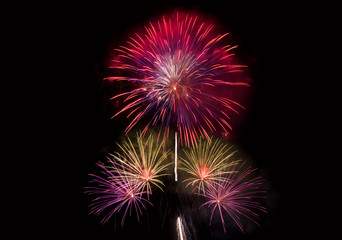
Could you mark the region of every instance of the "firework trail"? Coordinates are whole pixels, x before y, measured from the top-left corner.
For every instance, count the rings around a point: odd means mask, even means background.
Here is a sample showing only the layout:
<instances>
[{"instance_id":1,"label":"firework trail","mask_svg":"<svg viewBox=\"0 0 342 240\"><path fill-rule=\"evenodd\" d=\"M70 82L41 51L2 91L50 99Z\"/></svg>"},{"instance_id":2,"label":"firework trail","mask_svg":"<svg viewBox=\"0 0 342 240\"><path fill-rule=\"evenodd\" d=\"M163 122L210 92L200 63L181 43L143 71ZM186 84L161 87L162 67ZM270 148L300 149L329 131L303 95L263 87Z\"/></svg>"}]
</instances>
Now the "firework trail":
<instances>
[{"instance_id":1,"label":"firework trail","mask_svg":"<svg viewBox=\"0 0 342 240\"><path fill-rule=\"evenodd\" d=\"M181 145L185 144L186 146L195 145L200 135L209 139L208 133L223 130L226 134L231 129L229 112L237 112L237 108L242 106L231 99L213 94L213 90L223 86L232 88L236 85L242 85L246 86L249 84L233 80L231 73L241 71L242 65L233 64L231 50L238 46L224 45L222 39L229 34L214 34L214 26L199 20L198 16L193 16L177 12L169 17L163 17L159 20L146 26L144 32L131 36L126 44L116 49L118 56L114 59L112 68L117 69L117 76L108 77L107 80L130 81L133 90L116 95L111 99L123 97L125 106L112 117L114 117L124 112L128 113L127 118L132 118L125 131L127 133L144 117L149 120L142 132L144 134L150 126L155 127L158 123L162 124L158 137L162 131L164 140L169 134L170 125L174 127L178 133Z\"/></svg>"},{"instance_id":2,"label":"firework trail","mask_svg":"<svg viewBox=\"0 0 342 240\"><path fill-rule=\"evenodd\" d=\"M146 189L148 194L152 192L151 185L158 187L161 191L164 184L159 178L167 174L163 173L171 163L165 163L169 155L170 151L164 151L162 147L164 146L164 142L157 143L155 139L151 133L148 138L144 138L137 132L135 141L132 142L129 136L123 143L118 145L122 153L117 152L114 154L109 154L118 162L120 162L125 169L126 174L130 176L131 178L136 179L138 185L141 186L142 190Z\"/></svg>"},{"instance_id":3,"label":"firework trail","mask_svg":"<svg viewBox=\"0 0 342 240\"><path fill-rule=\"evenodd\" d=\"M183 227L182 221L180 217L178 217L177 220L177 233L178 231L179 240L186 240L184 232Z\"/></svg>"},{"instance_id":4,"label":"firework trail","mask_svg":"<svg viewBox=\"0 0 342 240\"><path fill-rule=\"evenodd\" d=\"M257 198L264 198L265 191L260 190L260 186L263 182L261 178L258 177L247 179L256 169L249 167L242 171L244 163L235 170L235 166L232 166L232 171L228 173L224 181L215 182L214 185L205 188L205 194L198 194L206 197L206 201L200 208L207 205L211 209L210 226L215 210L217 209L220 215L221 220L224 232L226 232L225 223L223 215L225 211L228 215L243 233L243 226L240 221L242 216L243 216L252 221L258 225L255 219L259 216L254 210L259 210L265 212L267 210L256 201Z\"/></svg>"},{"instance_id":5,"label":"firework trail","mask_svg":"<svg viewBox=\"0 0 342 240\"><path fill-rule=\"evenodd\" d=\"M128 211L131 216L132 208L136 209L135 210L139 222L139 215L142 215L142 208L145 208L144 202L145 203L153 204L141 196L149 192L142 190L142 186L138 183L137 179L127 174L124 168L108 158L109 166L105 166L98 164L102 169L103 177L91 174L89 175L94 178L89 183L94 183L98 186L88 187L86 193L93 195L98 195L98 197L94 199L90 207L91 207L90 214L99 214L108 208L114 208L100 221L103 223L107 222L112 215L125 207L125 208L121 223L122 227Z\"/></svg>"},{"instance_id":6,"label":"firework trail","mask_svg":"<svg viewBox=\"0 0 342 240\"><path fill-rule=\"evenodd\" d=\"M175 133L175 162L174 166L175 164L174 169L175 179L176 183L178 180L177 165L177 161L178 155L177 157L178 153L178 147L177 134L177 130Z\"/></svg>"},{"instance_id":7,"label":"firework trail","mask_svg":"<svg viewBox=\"0 0 342 240\"><path fill-rule=\"evenodd\" d=\"M218 139L208 141L202 138L198 141L198 146L194 147L194 146L189 149L183 149L184 156L180 157L182 164L183 165L179 168L187 173L191 176L187 178L182 182L185 182L187 187L190 185L195 187L194 190L197 188L199 194L200 192L205 193L205 187L215 187L217 182L223 182L225 178L224 174L230 173L234 170L228 169L232 166L235 165L240 161L233 161L232 158L236 151L232 151L232 146L228 146Z\"/></svg>"}]
</instances>

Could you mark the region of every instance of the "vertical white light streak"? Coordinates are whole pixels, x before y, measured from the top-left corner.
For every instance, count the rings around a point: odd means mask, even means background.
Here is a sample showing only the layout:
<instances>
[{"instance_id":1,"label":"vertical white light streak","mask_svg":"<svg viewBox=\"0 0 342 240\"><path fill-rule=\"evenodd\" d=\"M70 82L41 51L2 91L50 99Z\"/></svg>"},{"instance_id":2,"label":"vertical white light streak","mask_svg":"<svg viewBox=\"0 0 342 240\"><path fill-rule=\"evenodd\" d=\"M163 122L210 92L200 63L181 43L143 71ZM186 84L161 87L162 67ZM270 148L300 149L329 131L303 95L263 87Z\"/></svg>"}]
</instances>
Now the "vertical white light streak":
<instances>
[{"instance_id":1,"label":"vertical white light streak","mask_svg":"<svg viewBox=\"0 0 342 240\"><path fill-rule=\"evenodd\" d=\"M179 238L180 240L184 240L183 233L183 229L180 217L178 217L177 220L177 229L179 234Z\"/></svg>"},{"instance_id":2,"label":"vertical white light streak","mask_svg":"<svg viewBox=\"0 0 342 240\"><path fill-rule=\"evenodd\" d=\"M175 166L174 170L175 176L175 181L179 180L178 179L177 168L177 131L175 131Z\"/></svg>"}]
</instances>

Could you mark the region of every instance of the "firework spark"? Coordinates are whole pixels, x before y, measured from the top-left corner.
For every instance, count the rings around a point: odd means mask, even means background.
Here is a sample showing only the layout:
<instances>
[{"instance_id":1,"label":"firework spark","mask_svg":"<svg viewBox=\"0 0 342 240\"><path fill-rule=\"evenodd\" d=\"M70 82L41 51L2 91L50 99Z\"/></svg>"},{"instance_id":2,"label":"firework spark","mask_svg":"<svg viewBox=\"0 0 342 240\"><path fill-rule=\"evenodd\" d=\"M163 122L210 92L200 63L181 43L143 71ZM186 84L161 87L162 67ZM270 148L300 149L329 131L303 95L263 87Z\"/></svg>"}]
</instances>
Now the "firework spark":
<instances>
[{"instance_id":1,"label":"firework spark","mask_svg":"<svg viewBox=\"0 0 342 240\"><path fill-rule=\"evenodd\" d=\"M224 45L221 40L229 34L214 34L214 26L199 20L198 16L193 16L176 12L175 14L145 26L145 32L140 34L136 33L128 40L125 46L120 46L117 50L118 56L113 62L113 68L118 70L120 76L113 76L105 79L111 80L132 82L133 90L116 95L112 98L124 97L125 106L112 117L114 117L124 112L129 112L127 118L133 118L124 132L129 132L143 117L148 116L149 120L142 133L146 132L149 126L155 127L159 121L164 131L164 139L168 136L170 125L175 124L182 145L196 145L199 136L209 137L209 133L220 129L227 133L231 129L229 112L237 112L237 107L243 107L231 99L213 94L213 90L223 86L232 87L236 85L249 85L246 83L234 80L231 73L241 71L242 65L233 64L231 50L238 46Z\"/></svg>"},{"instance_id":2,"label":"firework spark","mask_svg":"<svg viewBox=\"0 0 342 240\"><path fill-rule=\"evenodd\" d=\"M165 163L170 151L165 151L161 148L164 147L163 142L157 143L154 139L152 134L147 138L141 137L139 133L136 133L136 141L132 142L129 137L121 144L117 144L123 153L116 152L115 154L109 154L118 162L120 162L125 169L126 174L135 179L136 179L138 185L141 186L142 190L146 189L148 194L152 192L151 184L155 186L162 190L163 183L159 178L167 174L164 173L166 169L171 163Z\"/></svg>"},{"instance_id":3,"label":"firework spark","mask_svg":"<svg viewBox=\"0 0 342 240\"><path fill-rule=\"evenodd\" d=\"M103 223L107 222L113 214L120 211L124 206L125 208L121 223L122 227L128 211L131 216L132 208L134 207L139 222L139 215L142 215L142 208L145 208L144 202L145 203L153 204L141 196L144 194L149 192L143 191L141 185L137 183L137 180L128 175L124 168L108 158L109 162L109 166L105 166L98 164L103 170L102 173L103 177L91 174L90 175L95 178L90 182L98 185L94 187L87 187L86 193L93 195L100 195L96 198L95 198L90 206L91 207L90 214L99 214L108 208L113 207L113 209L100 221Z\"/></svg>"},{"instance_id":4,"label":"firework spark","mask_svg":"<svg viewBox=\"0 0 342 240\"><path fill-rule=\"evenodd\" d=\"M189 149L183 149L184 156L180 157L182 164L180 169L190 174L190 177L184 180L187 184L186 186L192 185L196 187L199 192L205 193L205 187L207 186L214 187L215 182L219 182L224 180L224 174L233 171L228 169L230 167L237 164L238 162L231 159L236 151L232 151L232 146L229 146L220 141L219 139L207 141L206 139L201 138L198 142L198 147L192 147Z\"/></svg>"},{"instance_id":5,"label":"firework spark","mask_svg":"<svg viewBox=\"0 0 342 240\"><path fill-rule=\"evenodd\" d=\"M216 209L218 209L224 231L226 233L225 223L223 213L226 212L239 228L243 232L243 226L240 221L240 217L244 216L258 225L255 219L259 216L254 210L259 210L265 212L267 210L254 199L260 198L264 198L265 191L260 190L260 186L262 183L262 179L258 177L247 179L249 175L253 173L256 169L252 169L251 167L247 167L244 171L240 172L240 170L244 164L244 163L236 170L228 174L225 181L217 183L214 183L214 187L205 187L205 194L198 194L206 197L207 200L200 208L207 205L211 210L210 226L212 221L213 215Z\"/></svg>"}]
</instances>

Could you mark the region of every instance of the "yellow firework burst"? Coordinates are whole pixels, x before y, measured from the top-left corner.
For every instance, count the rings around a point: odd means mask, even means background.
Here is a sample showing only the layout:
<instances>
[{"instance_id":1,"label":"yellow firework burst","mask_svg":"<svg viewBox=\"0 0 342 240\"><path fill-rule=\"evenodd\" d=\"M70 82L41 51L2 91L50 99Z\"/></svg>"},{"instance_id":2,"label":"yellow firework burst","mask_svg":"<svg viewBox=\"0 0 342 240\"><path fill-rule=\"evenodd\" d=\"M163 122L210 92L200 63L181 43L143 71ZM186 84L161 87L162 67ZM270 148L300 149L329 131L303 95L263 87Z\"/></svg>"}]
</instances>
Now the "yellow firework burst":
<instances>
[{"instance_id":1,"label":"yellow firework burst","mask_svg":"<svg viewBox=\"0 0 342 240\"><path fill-rule=\"evenodd\" d=\"M170 150L166 151L163 148L165 142L159 142L155 141L152 134L147 137L143 137L138 132L135 139L137 141L133 141L128 137L122 144L118 144L119 148L121 149L121 153L110 154L117 162L117 163L121 164L126 174L136 180L138 185L142 187L142 191L146 190L148 194L152 194L151 185L154 185L162 190L163 183L160 179L161 176L168 175L164 173L166 169L171 163L165 163L170 153Z\"/></svg>"},{"instance_id":2,"label":"yellow firework burst","mask_svg":"<svg viewBox=\"0 0 342 240\"><path fill-rule=\"evenodd\" d=\"M224 174L229 173L229 167L230 167L240 162L236 160L232 160L233 155L237 152L232 150L233 146L225 144L218 139L215 140L211 139L208 141L202 138L199 142L197 147L192 147L188 149L183 149L183 156L180 156L181 164L180 169L188 173L191 176L186 179L182 182L185 182L187 187L190 185L195 186L194 191L197 187L198 192L205 192L203 187L210 185L211 187L215 183L222 181L224 177Z\"/></svg>"}]
</instances>

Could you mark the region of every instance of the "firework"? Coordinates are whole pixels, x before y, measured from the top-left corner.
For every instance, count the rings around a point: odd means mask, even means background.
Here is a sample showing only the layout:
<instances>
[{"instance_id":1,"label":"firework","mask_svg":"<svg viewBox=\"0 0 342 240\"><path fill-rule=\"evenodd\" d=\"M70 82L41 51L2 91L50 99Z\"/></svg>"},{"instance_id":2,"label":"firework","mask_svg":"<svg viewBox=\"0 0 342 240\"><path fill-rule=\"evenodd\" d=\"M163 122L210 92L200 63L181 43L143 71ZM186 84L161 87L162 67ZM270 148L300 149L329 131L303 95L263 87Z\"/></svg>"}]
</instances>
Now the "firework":
<instances>
[{"instance_id":1,"label":"firework","mask_svg":"<svg viewBox=\"0 0 342 240\"><path fill-rule=\"evenodd\" d=\"M164 138L168 136L171 124L178 130L181 145L195 145L200 135L209 138L209 132L221 130L226 133L231 129L229 112L237 112L237 108L242 106L230 98L218 96L212 92L218 87L227 86L227 92L235 85L249 85L246 83L234 80L232 76L233 72L241 71L242 65L233 64L231 50L238 46L224 45L222 39L229 34L215 34L213 25L203 22L198 17L176 12L172 15L145 26L145 32L131 36L124 46L120 46L116 51L118 55L113 61L113 68L117 70L117 75L105 79L120 81L129 81L134 89L117 95L112 98L124 97L124 107L113 116L114 117L124 112L129 112L127 117L132 119L125 130L126 134L145 116L149 119L142 133L146 132L149 126L155 127L157 123L161 123L161 129L164 129Z\"/></svg>"},{"instance_id":2,"label":"firework","mask_svg":"<svg viewBox=\"0 0 342 240\"><path fill-rule=\"evenodd\" d=\"M183 228L182 220L181 217L178 217L177 220L177 227L176 227L178 234L178 239L181 240L186 240L184 236L185 236Z\"/></svg>"},{"instance_id":3,"label":"firework","mask_svg":"<svg viewBox=\"0 0 342 240\"><path fill-rule=\"evenodd\" d=\"M98 164L104 171L100 172L104 175L103 177L91 174L90 175L95 178L90 182L98 185L95 187L87 187L86 193L93 195L100 195L96 198L95 198L90 206L91 207L90 214L99 214L108 208L113 207L113 209L100 221L103 223L107 222L114 213L119 212L123 208L125 208L121 223L122 227L128 211L131 216L132 208L134 207L139 222L139 215L142 215L142 208L145 208L144 202L153 205L149 201L143 198L143 194L148 193L147 191L143 191L141 186L136 179L129 175L127 173L124 168L108 158L109 162L109 166L105 166Z\"/></svg>"},{"instance_id":4,"label":"firework","mask_svg":"<svg viewBox=\"0 0 342 240\"><path fill-rule=\"evenodd\" d=\"M200 208L206 205L211 209L210 226L215 210L218 210L224 231L226 232L223 214L226 212L236 225L243 231L243 226L240 221L242 215L257 224L256 220L259 216L255 210L266 212L266 209L255 200L258 198L264 198L265 191L260 190L260 186L262 183L262 179L258 177L247 179L256 169L249 167L242 171L240 171L244 163L235 171L235 170L228 173L226 179L222 182L216 183L212 186L205 188L205 194L198 194L206 197L207 200Z\"/></svg>"},{"instance_id":5,"label":"firework","mask_svg":"<svg viewBox=\"0 0 342 240\"><path fill-rule=\"evenodd\" d=\"M174 167L175 181L178 181L178 175L177 168L178 156L177 158L178 153L178 149L177 145L178 147L177 134L177 130L175 133L175 158L174 163L175 161Z\"/></svg>"},{"instance_id":6,"label":"firework","mask_svg":"<svg viewBox=\"0 0 342 240\"><path fill-rule=\"evenodd\" d=\"M171 151L164 151L162 147L163 147L164 142L158 143L154 140L152 133L148 138L141 137L139 133L136 133L136 141L133 143L129 137L120 145L119 143L118 145L122 153L117 152L114 154L109 154L118 162L120 162L125 169L126 174L135 179L136 179L138 185L141 186L142 190L147 190L147 193L152 193L151 185L155 186L162 190L163 183L159 178L167 174L164 173L166 169L171 163L166 163L167 158L170 152Z\"/></svg>"},{"instance_id":7,"label":"firework","mask_svg":"<svg viewBox=\"0 0 342 240\"><path fill-rule=\"evenodd\" d=\"M207 186L214 187L215 182L222 182L224 179L224 174L230 172L229 167L235 165L239 162L231 159L236 151L232 151L232 146L229 146L220 141L219 139L207 141L206 139L201 138L198 142L198 147L192 147L189 149L183 149L184 156L180 158L183 166L179 168L187 173L191 176L186 179L182 182L188 183L185 185L187 186L191 185L196 187L199 192L205 193L205 187Z\"/></svg>"}]
</instances>

